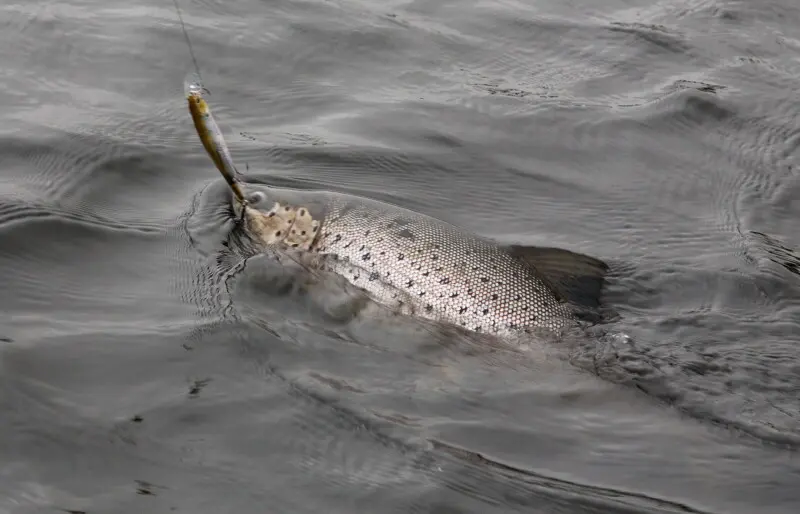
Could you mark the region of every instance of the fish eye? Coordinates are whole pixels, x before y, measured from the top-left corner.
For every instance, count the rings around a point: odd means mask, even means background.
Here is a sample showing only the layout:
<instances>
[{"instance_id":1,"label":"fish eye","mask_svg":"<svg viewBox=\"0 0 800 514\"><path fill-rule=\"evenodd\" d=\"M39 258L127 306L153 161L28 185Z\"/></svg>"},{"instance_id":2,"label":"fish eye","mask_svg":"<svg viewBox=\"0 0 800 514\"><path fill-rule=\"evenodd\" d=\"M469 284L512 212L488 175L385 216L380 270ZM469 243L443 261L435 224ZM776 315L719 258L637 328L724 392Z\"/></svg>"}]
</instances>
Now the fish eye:
<instances>
[{"instance_id":1,"label":"fish eye","mask_svg":"<svg viewBox=\"0 0 800 514\"><path fill-rule=\"evenodd\" d=\"M257 204L262 202L266 200L266 195L262 192L254 192L247 197L247 202L251 204Z\"/></svg>"}]
</instances>

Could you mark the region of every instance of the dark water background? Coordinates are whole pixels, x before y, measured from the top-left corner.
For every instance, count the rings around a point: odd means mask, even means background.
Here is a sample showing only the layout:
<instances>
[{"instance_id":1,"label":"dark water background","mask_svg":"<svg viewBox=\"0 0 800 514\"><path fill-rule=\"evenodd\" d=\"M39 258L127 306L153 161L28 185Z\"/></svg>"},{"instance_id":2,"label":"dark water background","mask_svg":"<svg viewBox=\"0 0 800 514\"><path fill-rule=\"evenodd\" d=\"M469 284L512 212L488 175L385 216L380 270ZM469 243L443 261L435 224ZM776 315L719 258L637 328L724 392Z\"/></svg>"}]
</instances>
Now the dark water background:
<instances>
[{"instance_id":1,"label":"dark water background","mask_svg":"<svg viewBox=\"0 0 800 514\"><path fill-rule=\"evenodd\" d=\"M490 352L454 339L443 343L408 320L336 319L321 315L304 295L272 287L256 273L238 273L223 286L230 262L219 257L228 226L217 209L224 186L200 146L185 107L181 84L192 63L171 1L7 1L0 11L0 513L335 513L666 512L793 513L800 509L800 245L800 5L793 0L537 1L181 0L214 110L238 163L248 163L252 180L361 194L424 212L504 242L561 246L602 258L612 264L607 300L622 316L611 328L617 338L587 339L572 361Z\"/></svg>"}]
</instances>

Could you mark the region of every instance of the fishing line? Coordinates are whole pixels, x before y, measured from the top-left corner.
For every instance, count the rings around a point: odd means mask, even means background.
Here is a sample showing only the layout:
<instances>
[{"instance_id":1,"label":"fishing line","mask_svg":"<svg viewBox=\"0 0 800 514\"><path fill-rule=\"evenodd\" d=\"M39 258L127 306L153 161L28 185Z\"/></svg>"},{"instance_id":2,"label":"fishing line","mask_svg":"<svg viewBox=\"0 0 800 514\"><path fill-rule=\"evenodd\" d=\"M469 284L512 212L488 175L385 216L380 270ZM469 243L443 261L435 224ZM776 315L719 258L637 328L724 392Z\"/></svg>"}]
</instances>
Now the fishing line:
<instances>
[{"instance_id":1,"label":"fishing line","mask_svg":"<svg viewBox=\"0 0 800 514\"><path fill-rule=\"evenodd\" d=\"M194 52L193 46L184 21L178 0L173 1L177 14L191 57L200 85L205 92L208 92L203 83L199 65ZM235 266L227 275L224 280L225 288L228 293L229 299L229 305L223 310L226 311L232 307L232 296L228 288L228 279L233 275L243 270L247 260L245 259L241 267ZM313 269L290 253L286 254L288 258L313 275L319 277L322 275L317 270ZM429 324L419 320L422 329L437 338L438 333L430 328ZM385 309L391 315L396 313L394 310L377 302L373 302L381 310ZM246 200L243 200L244 204L239 222L243 222L246 211ZM238 171L234 165L234 174L240 175ZM249 163L246 168L249 170ZM235 310L231 311L236 315ZM223 176L227 175L223 172Z\"/></svg>"},{"instance_id":2,"label":"fishing line","mask_svg":"<svg viewBox=\"0 0 800 514\"><path fill-rule=\"evenodd\" d=\"M173 4L174 4L185 39L187 43L193 64L199 80L200 80L201 84L203 83L202 77L198 63L194 52L192 43L183 19L181 10L179 6L178 0L173 0Z\"/></svg>"}]
</instances>

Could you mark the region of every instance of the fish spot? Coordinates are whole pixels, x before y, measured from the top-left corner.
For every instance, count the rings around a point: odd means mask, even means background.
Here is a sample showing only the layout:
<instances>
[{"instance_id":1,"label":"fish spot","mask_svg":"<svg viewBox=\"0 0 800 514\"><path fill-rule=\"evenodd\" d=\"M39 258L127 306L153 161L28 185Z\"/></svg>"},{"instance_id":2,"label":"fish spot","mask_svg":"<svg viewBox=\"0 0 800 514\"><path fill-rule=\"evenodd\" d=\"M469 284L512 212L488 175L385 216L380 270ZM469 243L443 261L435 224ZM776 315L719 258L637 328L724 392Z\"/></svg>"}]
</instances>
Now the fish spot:
<instances>
[{"instance_id":1,"label":"fish spot","mask_svg":"<svg viewBox=\"0 0 800 514\"><path fill-rule=\"evenodd\" d=\"M359 249L358 251L360 252L364 250L365 249L365 245L362 245Z\"/></svg>"},{"instance_id":2,"label":"fish spot","mask_svg":"<svg viewBox=\"0 0 800 514\"><path fill-rule=\"evenodd\" d=\"M367 253L362 256L362 260L366 261L370 260L371 256L370 253Z\"/></svg>"},{"instance_id":3,"label":"fish spot","mask_svg":"<svg viewBox=\"0 0 800 514\"><path fill-rule=\"evenodd\" d=\"M428 271L426 271L421 274L426 277L430 275L430 272Z\"/></svg>"},{"instance_id":4,"label":"fish spot","mask_svg":"<svg viewBox=\"0 0 800 514\"><path fill-rule=\"evenodd\" d=\"M498 294L492 294L492 300L497 300L498 298Z\"/></svg>"},{"instance_id":5,"label":"fish spot","mask_svg":"<svg viewBox=\"0 0 800 514\"><path fill-rule=\"evenodd\" d=\"M414 281L412 280L408 280L408 283L407 281L406 286L410 288L411 287L414 285Z\"/></svg>"},{"instance_id":6,"label":"fish spot","mask_svg":"<svg viewBox=\"0 0 800 514\"><path fill-rule=\"evenodd\" d=\"M426 293L426 291L421 291L419 294L420 297L425 295Z\"/></svg>"},{"instance_id":7,"label":"fish spot","mask_svg":"<svg viewBox=\"0 0 800 514\"><path fill-rule=\"evenodd\" d=\"M466 312L467 311L467 307L461 307L458 312L460 313L458 314L462 314Z\"/></svg>"},{"instance_id":8,"label":"fish spot","mask_svg":"<svg viewBox=\"0 0 800 514\"><path fill-rule=\"evenodd\" d=\"M404 260L405 257L404 254L400 253L399 255L398 253L398 260Z\"/></svg>"},{"instance_id":9,"label":"fish spot","mask_svg":"<svg viewBox=\"0 0 800 514\"><path fill-rule=\"evenodd\" d=\"M450 298L457 298L459 295L459 293L455 292L450 295Z\"/></svg>"},{"instance_id":10,"label":"fish spot","mask_svg":"<svg viewBox=\"0 0 800 514\"><path fill-rule=\"evenodd\" d=\"M369 281L374 281L378 279L379 277L379 273L375 272L372 272L369 277Z\"/></svg>"},{"instance_id":11,"label":"fish spot","mask_svg":"<svg viewBox=\"0 0 800 514\"><path fill-rule=\"evenodd\" d=\"M301 231L301 235L306 235L306 231L304 230L305 231Z\"/></svg>"},{"instance_id":12,"label":"fish spot","mask_svg":"<svg viewBox=\"0 0 800 514\"><path fill-rule=\"evenodd\" d=\"M338 242L341 241L342 237L341 234L336 234L334 240L334 242Z\"/></svg>"},{"instance_id":13,"label":"fish spot","mask_svg":"<svg viewBox=\"0 0 800 514\"><path fill-rule=\"evenodd\" d=\"M382 256L383 256L387 253L385 251L381 251L380 254Z\"/></svg>"},{"instance_id":14,"label":"fish spot","mask_svg":"<svg viewBox=\"0 0 800 514\"><path fill-rule=\"evenodd\" d=\"M467 293L467 294L472 295L474 294L474 290L472 288L468 288Z\"/></svg>"},{"instance_id":15,"label":"fish spot","mask_svg":"<svg viewBox=\"0 0 800 514\"><path fill-rule=\"evenodd\" d=\"M427 304L425 307L425 308L427 312L431 312L433 310L433 306L431 304Z\"/></svg>"},{"instance_id":16,"label":"fish spot","mask_svg":"<svg viewBox=\"0 0 800 514\"><path fill-rule=\"evenodd\" d=\"M366 230L364 234L365 236L369 236L371 232L370 230Z\"/></svg>"},{"instance_id":17,"label":"fish spot","mask_svg":"<svg viewBox=\"0 0 800 514\"><path fill-rule=\"evenodd\" d=\"M343 248L346 249L350 247L352 245L353 241L348 242Z\"/></svg>"},{"instance_id":18,"label":"fish spot","mask_svg":"<svg viewBox=\"0 0 800 514\"><path fill-rule=\"evenodd\" d=\"M396 234L400 237L412 240L416 239L414 235L409 229L405 228Z\"/></svg>"},{"instance_id":19,"label":"fish spot","mask_svg":"<svg viewBox=\"0 0 800 514\"><path fill-rule=\"evenodd\" d=\"M489 309L487 308L486 308L482 311L484 315L487 315L489 313Z\"/></svg>"},{"instance_id":20,"label":"fish spot","mask_svg":"<svg viewBox=\"0 0 800 514\"><path fill-rule=\"evenodd\" d=\"M481 277L481 281L484 283L490 282L489 281L488 277Z\"/></svg>"},{"instance_id":21,"label":"fish spot","mask_svg":"<svg viewBox=\"0 0 800 514\"><path fill-rule=\"evenodd\" d=\"M440 280L440 284L449 284L450 282L450 281L449 277L445 277Z\"/></svg>"},{"instance_id":22,"label":"fish spot","mask_svg":"<svg viewBox=\"0 0 800 514\"><path fill-rule=\"evenodd\" d=\"M293 245L290 246L294 247L298 247L299 245L299 243L295 243L297 242L291 244Z\"/></svg>"},{"instance_id":23,"label":"fish spot","mask_svg":"<svg viewBox=\"0 0 800 514\"><path fill-rule=\"evenodd\" d=\"M438 260L438 255L437 255L433 254L435 255L431 255L430 259L433 261L434 261Z\"/></svg>"},{"instance_id":24,"label":"fish spot","mask_svg":"<svg viewBox=\"0 0 800 514\"><path fill-rule=\"evenodd\" d=\"M277 237L281 235L281 231L280 230L275 232L275 236Z\"/></svg>"},{"instance_id":25,"label":"fish spot","mask_svg":"<svg viewBox=\"0 0 800 514\"><path fill-rule=\"evenodd\" d=\"M522 307L524 311L528 311L529 309L528 305L525 305Z\"/></svg>"},{"instance_id":26,"label":"fish spot","mask_svg":"<svg viewBox=\"0 0 800 514\"><path fill-rule=\"evenodd\" d=\"M269 212L268 215L268 217L273 217L275 216L275 212Z\"/></svg>"},{"instance_id":27,"label":"fish spot","mask_svg":"<svg viewBox=\"0 0 800 514\"><path fill-rule=\"evenodd\" d=\"M499 281L496 283L500 286L502 286L505 284L501 281Z\"/></svg>"},{"instance_id":28,"label":"fish spot","mask_svg":"<svg viewBox=\"0 0 800 514\"><path fill-rule=\"evenodd\" d=\"M410 220L400 219L396 219L389 222L388 227L391 228L395 226L400 227L410 224Z\"/></svg>"},{"instance_id":29,"label":"fish spot","mask_svg":"<svg viewBox=\"0 0 800 514\"><path fill-rule=\"evenodd\" d=\"M478 326L474 328L474 331L479 332L483 331L482 330L482 326Z\"/></svg>"},{"instance_id":30,"label":"fish spot","mask_svg":"<svg viewBox=\"0 0 800 514\"><path fill-rule=\"evenodd\" d=\"M480 267L478 266L473 266L473 271L479 271Z\"/></svg>"},{"instance_id":31,"label":"fish spot","mask_svg":"<svg viewBox=\"0 0 800 514\"><path fill-rule=\"evenodd\" d=\"M515 297L515 301L519 301L521 300L521 296L520 295L516 295Z\"/></svg>"}]
</instances>

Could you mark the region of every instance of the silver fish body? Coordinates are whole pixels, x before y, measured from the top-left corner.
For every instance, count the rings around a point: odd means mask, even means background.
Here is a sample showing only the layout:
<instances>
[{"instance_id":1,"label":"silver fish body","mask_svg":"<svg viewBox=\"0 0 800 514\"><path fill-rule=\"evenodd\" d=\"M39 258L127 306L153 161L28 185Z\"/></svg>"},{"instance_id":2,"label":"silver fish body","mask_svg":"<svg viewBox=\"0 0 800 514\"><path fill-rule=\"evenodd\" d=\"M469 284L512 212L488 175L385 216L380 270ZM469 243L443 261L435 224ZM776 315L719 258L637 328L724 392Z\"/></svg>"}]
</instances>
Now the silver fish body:
<instances>
[{"instance_id":1,"label":"silver fish body","mask_svg":"<svg viewBox=\"0 0 800 514\"><path fill-rule=\"evenodd\" d=\"M247 205L233 203L237 217L243 220L242 229L255 244L255 251L277 250L291 253L309 267L336 273L367 292L375 301L403 313L460 326L468 330L502 336L539 328L558 331L576 321L576 306L596 303L607 266L598 259L560 249L507 246L470 234L450 224L428 216L382 202L337 193L300 191L285 189L263 188L248 197Z\"/></svg>"}]
</instances>

